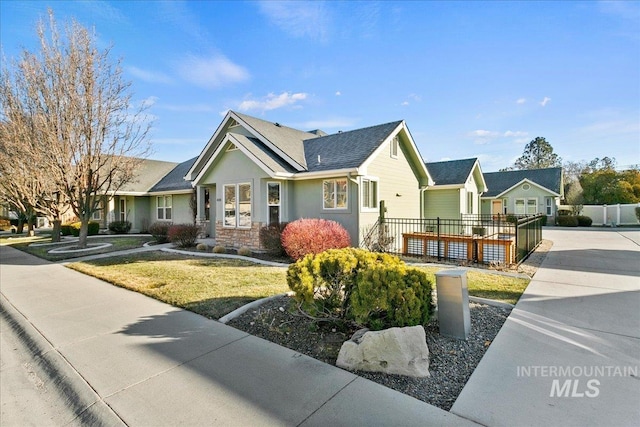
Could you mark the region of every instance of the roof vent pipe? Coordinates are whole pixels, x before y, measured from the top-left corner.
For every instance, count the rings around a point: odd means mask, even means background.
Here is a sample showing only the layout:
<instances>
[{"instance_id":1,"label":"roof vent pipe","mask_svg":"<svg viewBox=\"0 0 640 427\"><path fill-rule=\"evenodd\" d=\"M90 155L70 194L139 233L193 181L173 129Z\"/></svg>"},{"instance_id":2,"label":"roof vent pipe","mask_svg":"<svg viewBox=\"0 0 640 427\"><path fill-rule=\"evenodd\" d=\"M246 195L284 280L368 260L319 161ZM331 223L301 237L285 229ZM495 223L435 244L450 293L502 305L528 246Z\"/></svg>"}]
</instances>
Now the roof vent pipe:
<instances>
[{"instance_id":1,"label":"roof vent pipe","mask_svg":"<svg viewBox=\"0 0 640 427\"><path fill-rule=\"evenodd\" d=\"M317 158L317 163L320 164L321 162L321 157L319 154Z\"/></svg>"},{"instance_id":2,"label":"roof vent pipe","mask_svg":"<svg viewBox=\"0 0 640 427\"><path fill-rule=\"evenodd\" d=\"M281 126L277 121L275 124L276 127L281 127Z\"/></svg>"}]
</instances>

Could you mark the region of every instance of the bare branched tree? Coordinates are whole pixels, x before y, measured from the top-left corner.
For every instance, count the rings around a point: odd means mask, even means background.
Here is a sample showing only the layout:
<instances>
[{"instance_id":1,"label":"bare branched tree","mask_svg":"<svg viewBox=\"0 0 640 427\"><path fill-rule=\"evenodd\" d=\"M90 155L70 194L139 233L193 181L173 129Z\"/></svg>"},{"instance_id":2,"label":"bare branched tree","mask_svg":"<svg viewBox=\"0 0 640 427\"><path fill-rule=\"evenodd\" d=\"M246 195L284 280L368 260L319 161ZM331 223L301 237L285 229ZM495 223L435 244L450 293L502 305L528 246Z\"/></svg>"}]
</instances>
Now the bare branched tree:
<instances>
[{"instance_id":1,"label":"bare branched tree","mask_svg":"<svg viewBox=\"0 0 640 427\"><path fill-rule=\"evenodd\" d=\"M132 101L131 84L124 79L120 60L112 63L109 49L97 50L95 35L74 20L65 27L64 38L59 34L53 12L49 10L48 25L41 21L38 26L39 50L35 53L24 50L19 60L13 61L3 73L6 77L1 81L16 102L11 105L2 104L2 118L6 123L14 116L24 115L32 124L31 139L38 152L27 154L41 157L32 164L45 169L48 180L56 187L52 194L61 194L81 222L79 247L86 247L88 224L103 195L111 195L134 178L137 167L150 153L150 145L147 139L150 123L145 113L147 107L144 103L134 106Z\"/></svg>"}]
</instances>

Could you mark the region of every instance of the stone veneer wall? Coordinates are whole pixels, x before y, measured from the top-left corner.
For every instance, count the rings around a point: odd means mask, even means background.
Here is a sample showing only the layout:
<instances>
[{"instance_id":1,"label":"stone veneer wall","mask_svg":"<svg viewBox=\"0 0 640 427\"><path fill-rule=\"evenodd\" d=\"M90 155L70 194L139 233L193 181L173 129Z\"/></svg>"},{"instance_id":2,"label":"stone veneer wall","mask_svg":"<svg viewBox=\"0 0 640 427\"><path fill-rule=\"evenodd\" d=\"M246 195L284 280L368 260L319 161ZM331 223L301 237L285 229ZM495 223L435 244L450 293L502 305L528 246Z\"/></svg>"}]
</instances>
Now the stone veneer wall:
<instances>
[{"instance_id":1,"label":"stone veneer wall","mask_svg":"<svg viewBox=\"0 0 640 427\"><path fill-rule=\"evenodd\" d=\"M221 221L216 221L216 244L221 246L239 248L245 246L254 249L260 249L259 229L264 225L261 223L252 223L251 229L233 228L224 228Z\"/></svg>"}]
</instances>

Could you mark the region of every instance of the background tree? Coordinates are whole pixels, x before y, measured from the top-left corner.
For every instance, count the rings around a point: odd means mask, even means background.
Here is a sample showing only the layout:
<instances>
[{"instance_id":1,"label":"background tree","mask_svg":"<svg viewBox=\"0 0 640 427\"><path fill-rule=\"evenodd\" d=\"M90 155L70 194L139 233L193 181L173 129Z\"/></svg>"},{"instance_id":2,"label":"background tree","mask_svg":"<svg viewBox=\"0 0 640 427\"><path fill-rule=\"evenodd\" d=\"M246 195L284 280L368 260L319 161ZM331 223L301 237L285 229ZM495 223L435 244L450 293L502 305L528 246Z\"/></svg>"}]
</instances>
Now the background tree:
<instances>
[{"instance_id":1,"label":"background tree","mask_svg":"<svg viewBox=\"0 0 640 427\"><path fill-rule=\"evenodd\" d=\"M546 141L544 137L537 137L525 146L522 156L517 159L514 164L514 168L522 170L529 169L537 169L561 166L561 158L553 152L553 148L550 143Z\"/></svg>"},{"instance_id":2,"label":"background tree","mask_svg":"<svg viewBox=\"0 0 640 427\"><path fill-rule=\"evenodd\" d=\"M42 147L34 164L44 167L55 188L52 193L62 194L74 213L81 220L79 247L86 247L88 224L93 214L98 208L102 195L111 194L133 179L138 165L150 152L147 136L150 125L144 113L146 108L143 102L137 107L133 106L129 82L123 79L120 59L114 63L110 60L110 49L97 50L95 36L74 20L65 27L65 38L60 36L52 11L49 11L48 26L41 21L37 30L40 46L36 54L23 49L20 59L3 68L3 92L9 93L16 102L10 105L3 102L1 116L6 123L8 117L26 116L33 125L31 130L23 129L22 135L30 134L34 145Z\"/></svg>"},{"instance_id":3,"label":"background tree","mask_svg":"<svg viewBox=\"0 0 640 427\"><path fill-rule=\"evenodd\" d=\"M619 172L613 169L607 168L585 173L581 176L580 181L583 191L584 204L623 204L636 203L640 202L640 170L634 169Z\"/></svg>"}]
</instances>

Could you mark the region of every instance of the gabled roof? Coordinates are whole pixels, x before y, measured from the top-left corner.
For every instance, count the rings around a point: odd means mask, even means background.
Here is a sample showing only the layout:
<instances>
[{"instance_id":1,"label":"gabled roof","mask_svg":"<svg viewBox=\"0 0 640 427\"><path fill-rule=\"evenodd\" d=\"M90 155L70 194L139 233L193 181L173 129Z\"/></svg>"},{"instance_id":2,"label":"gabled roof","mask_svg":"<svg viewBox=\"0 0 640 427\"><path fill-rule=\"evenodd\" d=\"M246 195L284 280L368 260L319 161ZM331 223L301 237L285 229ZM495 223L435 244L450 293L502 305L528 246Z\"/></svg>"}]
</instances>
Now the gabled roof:
<instances>
[{"instance_id":1,"label":"gabled roof","mask_svg":"<svg viewBox=\"0 0 640 427\"><path fill-rule=\"evenodd\" d=\"M436 186L441 185L464 185L472 172L478 158L470 158L466 159L436 162L430 162L426 163L426 167L435 183Z\"/></svg>"},{"instance_id":2,"label":"gabled roof","mask_svg":"<svg viewBox=\"0 0 640 427\"><path fill-rule=\"evenodd\" d=\"M169 192L185 190L191 190L192 186L190 182L185 180L184 177L187 172L196 160L197 156L191 159L181 163L176 166L166 175L151 188L147 191L151 193L156 192Z\"/></svg>"},{"instance_id":3,"label":"gabled roof","mask_svg":"<svg viewBox=\"0 0 640 427\"><path fill-rule=\"evenodd\" d=\"M365 170L368 163L385 142L398 133L402 133L402 144L407 150L408 157L421 184L426 186L432 182L411 135L402 120L355 130L328 135L318 130L307 132L294 129L286 126L230 111L193 164L184 176L197 184L229 144L233 144L271 176L303 179L350 169L356 173L361 166Z\"/></svg>"},{"instance_id":4,"label":"gabled roof","mask_svg":"<svg viewBox=\"0 0 640 427\"><path fill-rule=\"evenodd\" d=\"M555 168L535 169L485 173L484 177L489 190L482 197L492 198L497 197L516 186L523 181L526 180L545 188L549 191L558 195L563 195L562 180L562 168L557 167Z\"/></svg>"},{"instance_id":5,"label":"gabled roof","mask_svg":"<svg viewBox=\"0 0 640 427\"><path fill-rule=\"evenodd\" d=\"M141 194L145 193L178 165L178 163L172 162L160 161L147 159L143 159L137 167L136 174L136 178L119 189L116 193L119 194Z\"/></svg>"},{"instance_id":6,"label":"gabled roof","mask_svg":"<svg viewBox=\"0 0 640 427\"><path fill-rule=\"evenodd\" d=\"M356 168L363 164L403 121L396 121L384 124L325 136L304 141L304 152L308 172L315 172L331 170Z\"/></svg>"}]
</instances>

